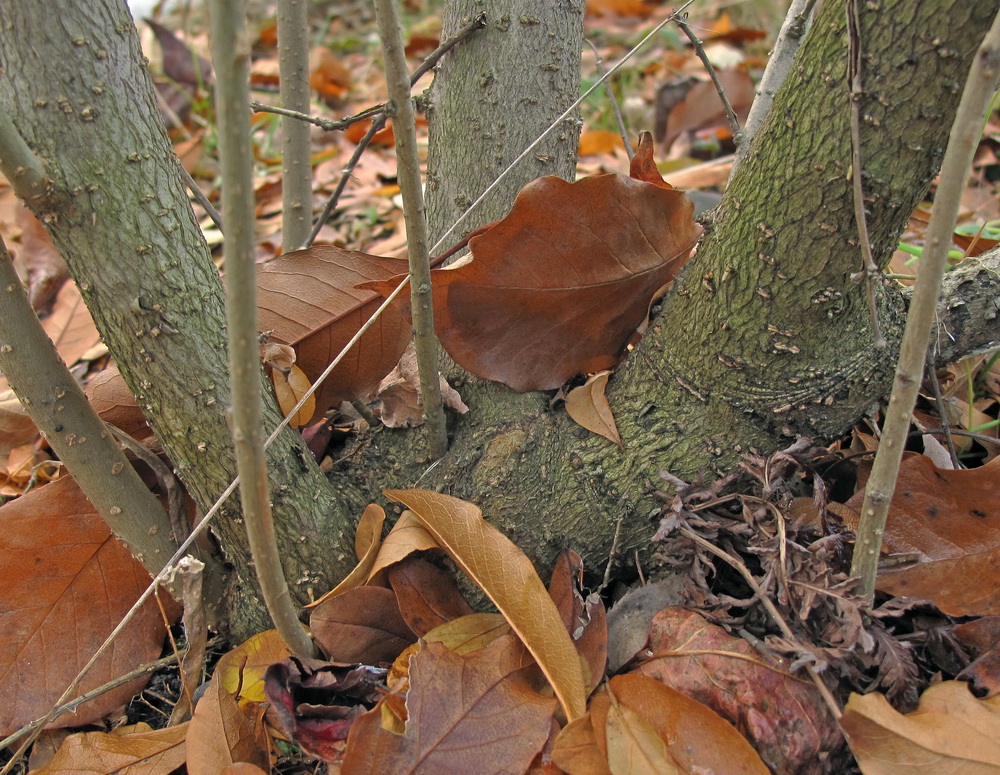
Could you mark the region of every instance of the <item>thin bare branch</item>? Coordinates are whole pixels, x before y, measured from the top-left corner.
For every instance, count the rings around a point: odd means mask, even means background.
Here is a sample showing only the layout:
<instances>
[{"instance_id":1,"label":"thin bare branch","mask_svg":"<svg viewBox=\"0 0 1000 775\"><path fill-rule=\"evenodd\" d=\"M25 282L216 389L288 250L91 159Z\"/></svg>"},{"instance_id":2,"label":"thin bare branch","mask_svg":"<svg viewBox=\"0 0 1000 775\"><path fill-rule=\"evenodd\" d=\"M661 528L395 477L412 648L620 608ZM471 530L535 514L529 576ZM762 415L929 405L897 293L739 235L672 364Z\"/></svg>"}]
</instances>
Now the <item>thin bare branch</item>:
<instances>
[{"instance_id":1,"label":"thin bare branch","mask_svg":"<svg viewBox=\"0 0 1000 775\"><path fill-rule=\"evenodd\" d=\"M879 557L888 510L895 487L912 411L922 375L952 234L964 185L979 139L983 118L988 109L1000 75L1000 13L998 13L973 62L953 124L943 163L918 277L908 315L891 397L888 404L883 434L868 483L860 517L851 573L862 578L861 592L870 602L873 598Z\"/></svg>"},{"instance_id":2,"label":"thin bare branch","mask_svg":"<svg viewBox=\"0 0 1000 775\"><path fill-rule=\"evenodd\" d=\"M249 114L245 108L249 100L248 67L250 52L244 0L211 0L210 7L213 61L216 77L216 102L222 182L223 211L227 221L225 286L232 386L232 432L235 444L242 507L256 572L267 608L282 639L294 654L311 658L318 652L298 619L282 569L272 516L262 430L262 378L258 339L254 245L254 196Z\"/></svg>"},{"instance_id":3,"label":"thin bare branch","mask_svg":"<svg viewBox=\"0 0 1000 775\"><path fill-rule=\"evenodd\" d=\"M702 41L696 36L682 17L678 17L676 23L691 43L697 55L706 69L721 99L730 128L734 142L737 147L742 143L742 136L738 119L719 79L716 71L705 51Z\"/></svg>"}]
</instances>

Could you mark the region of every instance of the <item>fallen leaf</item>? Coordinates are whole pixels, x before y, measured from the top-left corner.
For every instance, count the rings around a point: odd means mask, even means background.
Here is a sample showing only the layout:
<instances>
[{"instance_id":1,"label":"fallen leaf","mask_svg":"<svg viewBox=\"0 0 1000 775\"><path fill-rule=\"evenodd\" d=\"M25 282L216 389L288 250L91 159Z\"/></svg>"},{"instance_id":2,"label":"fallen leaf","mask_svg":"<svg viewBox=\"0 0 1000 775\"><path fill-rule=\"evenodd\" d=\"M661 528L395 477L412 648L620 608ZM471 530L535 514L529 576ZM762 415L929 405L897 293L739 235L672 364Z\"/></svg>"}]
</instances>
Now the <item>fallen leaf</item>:
<instances>
[{"instance_id":1,"label":"fallen leaf","mask_svg":"<svg viewBox=\"0 0 1000 775\"><path fill-rule=\"evenodd\" d=\"M504 615L515 632L534 657L551 684L569 721L585 713L585 683L575 647L562 623L559 613L530 561L517 546L484 519L478 506L431 490L384 490L388 498L404 504L417 516L436 540L463 571L481 588Z\"/></svg>"},{"instance_id":2,"label":"fallen leaf","mask_svg":"<svg viewBox=\"0 0 1000 775\"><path fill-rule=\"evenodd\" d=\"M66 738L55 755L46 766L31 771L33 775L51 775L119 773L123 775L168 775L184 764L186 757L185 741L188 730L188 722L179 725L156 730L148 729L122 734L118 729L111 733L91 732L73 734Z\"/></svg>"},{"instance_id":3,"label":"fallen leaf","mask_svg":"<svg viewBox=\"0 0 1000 775\"><path fill-rule=\"evenodd\" d=\"M407 261L380 257L324 245L285 254L258 267L258 302L259 324L277 342L292 345L297 353L297 364L312 382L316 380L345 345L376 310L380 304L375 293L353 287L362 282L387 279L409 271ZM317 413L321 413L345 400L352 400L370 393L398 362L411 336L407 293L401 304L390 306L352 348L315 393Z\"/></svg>"},{"instance_id":4,"label":"fallen leaf","mask_svg":"<svg viewBox=\"0 0 1000 775\"><path fill-rule=\"evenodd\" d=\"M350 71L329 47L320 45L312 50L309 57L309 82L310 86L322 100L332 107L338 106L347 95L350 88L352 79Z\"/></svg>"},{"instance_id":5,"label":"fallen leaf","mask_svg":"<svg viewBox=\"0 0 1000 775\"><path fill-rule=\"evenodd\" d=\"M289 415L311 386L311 381L299 367L291 364L287 374L277 369L273 369L270 374L279 406L284 416ZM316 413L316 398L314 392L289 421L289 425L293 428L299 428L306 424Z\"/></svg>"},{"instance_id":6,"label":"fallen leaf","mask_svg":"<svg viewBox=\"0 0 1000 775\"><path fill-rule=\"evenodd\" d=\"M254 705L252 710L241 707L234 696L222 688L220 679L213 677L197 705L188 729L186 762L189 775L218 775L225 767L242 762L252 763L268 772L270 767L270 739L263 725L263 706Z\"/></svg>"},{"instance_id":7,"label":"fallen leaf","mask_svg":"<svg viewBox=\"0 0 1000 775\"><path fill-rule=\"evenodd\" d=\"M604 730L609 768L614 775L682 775L682 771L672 757L664 740L644 717L629 707L619 704L609 688L608 696L610 701Z\"/></svg>"},{"instance_id":8,"label":"fallen leaf","mask_svg":"<svg viewBox=\"0 0 1000 775\"><path fill-rule=\"evenodd\" d=\"M42 320L43 329L56 346L57 351L67 365L71 366L100 341L100 335L75 283L70 281L63 284L56 297L51 314Z\"/></svg>"},{"instance_id":9,"label":"fallen leaf","mask_svg":"<svg viewBox=\"0 0 1000 775\"><path fill-rule=\"evenodd\" d=\"M420 391L420 375L412 342L407 348L396 367L382 380L374 396L375 402L373 410L386 426L391 428L416 427L423 424L423 403ZM457 391L440 375L439 381L443 405L461 415L469 411Z\"/></svg>"},{"instance_id":10,"label":"fallen leaf","mask_svg":"<svg viewBox=\"0 0 1000 775\"><path fill-rule=\"evenodd\" d=\"M597 17L626 17L647 18L655 11L655 6L638 0L586 0L586 15Z\"/></svg>"},{"instance_id":11,"label":"fallen leaf","mask_svg":"<svg viewBox=\"0 0 1000 775\"><path fill-rule=\"evenodd\" d=\"M577 373L591 373L614 366L645 316L651 296L668 282L684 264L701 230L693 219L693 203L682 193L620 175L605 174L588 177L571 184L557 177L538 178L521 190L509 215L469 242L473 261L433 271L435 324L443 346L459 365L478 376L505 383L517 391L555 389ZM390 283L370 284L386 295Z\"/></svg>"},{"instance_id":12,"label":"fallen leaf","mask_svg":"<svg viewBox=\"0 0 1000 775\"><path fill-rule=\"evenodd\" d=\"M851 747L865 775L902 775L916 772L955 773L982 775L1000 773L1000 698L977 700L964 682L946 681L929 687L921 697L917 711L904 716L893 709L882 694L851 695L841 721Z\"/></svg>"},{"instance_id":13,"label":"fallen leaf","mask_svg":"<svg viewBox=\"0 0 1000 775\"><path fill-rule=\"evenodd\" d=\"M621 136L618 132L607 130L596 130L592 129L580 133L578 153L580 156L593 155L613 154L616 150L624 148L624 144Z\"/></svg>"},{"instance_id":14,"label":"fallen leaf","mask_svg":"<svg viewBox=\"0 0 1000 775\"><path fill-rule=\"evenodd\" d=\"M178 83L195 87L210 86L213 81L211 64L204 58L198 55L185 43L180 40L171 30L155 21L147 18L146 22L153 31L161 47L163 72L169 78Z\"/></svg>"},{"instance_id":15,"label":"fallen leaf","mask_svg":"<svg viewBox=\"0 0 1000 775\"><path fill-rule=\"evenodd\" d=\"M909 566L885 568L878 574L877 588L895 596L912 596L927 599L951 616L1000 615L1000 511L995 498L1000 466L996 460L977 469L940 470L924 455L911 455L903 459L892 499L883 542L884 553L918 557L919 561ZM863 495L860 491L846 505L855 509L860 508Z\"/></svg>"},{"instance_id":16,"label":"fallen leaf","mask_svg":"<svg viewBox=\"0 0 1000 775\"><path fill-rule=\"evenodd\" d=\"M409 627L419 638L441 624L473 613L473 609L461 594L453 575L421 558L410 556L387 570L388 580L396 596L401 614Z\"/></svg>"},{"instance_id":17,"label":"fallen leaf","mask_svg":"<svg viewBox=\"0 0 1000 775\"><path fill-rule=\"evenodd\" d=\"M582 559L574 550L567 549L560 553L549 582L548 591L559 612L564 625L576 644L579 654L586 664L589 671L588 694L603 682L607 666L609 649L607 614L599 594L591 594L585 599L582 593L584 580Z\"/></svg>"},{"instance_id":18,"label":"fallen leaf","mask_svg":"<svg viewBox=\"0 0 1000 775\"><path fill-rule=\"evenodd\" d=\"M134 438L142 440L150 437L153 433L147 424L144 416L116 365L113 364L92 376L85 388L85 393L93 408L104 421L113 425Z\"/></svg>"},{"instance_id":19,"label":"fallen leaf","mask_svg":"<svg viewBox=\"0 0 1000 775\"><path fill-rule=\"evenodd\" d=\"M662 142L665 150L669 149L677 138L685 133L716 126L727 125L725 111L717 89L712 80L699 80L691 85L681 101L675 104L657 102L656 138ZM744 69L717 70L717 76L732 107L741 123L745 120L756 94L753 80Z\"/></svg>"},{"instance_id":20,"label":"fallen leaf","mask_svg":"<svg viewBox=\"0 0 1000 775\"><path fill-rule=\"evenodd\" d=\"M264 685L264 677L269 665L290 657L290 651L277 631L273 629L255 635L222 656L217 664L214 675L220 683L222 689L232 695L241 703L251 702L262 703L267 701Z\"/></svg>"},{"instance_id":21,"label":"fallen leaf","mask_svg":"<svg viewBox=\"0 0 1000 775\"><path fill-rule=\"evenodd\" d=\"M412 511L405 509L382 543L368 576L369 582L376 578L380 573L390 566L402 560L407 556L418 551L426 551L434 549L440 549L439 545Z\"/></svg>"},{"instance_id":22,"label":"fallen leaf","mask_svg":"<svg viewBox=\"0 0 1000 775\"><path fill-rule=\"evenodd\" d=\"M359 717L351 730L341 775L369 775L373 773L410 773L414 775L442 775L450 772L465 775L495 775L524 772L548 738L555 701L538 693L530 676L535 670L531 658L515 637L508 635L462 657L439 643L427 643L410 659L410 687L406 700L408 715L403 735L383 728L379 707Z\"/></svg>"},{"instance_id":23,"label":"fallen leaf","mask_svg":"<svg viewBox=\"0 0 1000 775\"><path fill-rule=\"evenodd\" d=\"M344 663L360 663L372 665L392 662L402 650L417 639L400 614L396 596L391 590L380 587L362 586L328 599L311 611L310 626L314 639L331 660Z\"/></svg>"},{"instance_id":24,"label":"fallen leaf","mask_svg":"<svg viewBox=\"0 0 1000 775\"><path fill-rule=\"evenodd\" d=\"M2 506L0 516L4 528L0 537L0 610L0 736L8 734L46 713L148 585L150 576L115 537L70 477L65 477ZM91 669L77 690L80 695L159 657L165 631L158 606L151 597L118 636L113 647ZM107 692L55 720L52 726L77 726L94 722L132 698L149 681L146 675Z\"/></svg>"},{"instance_id":25,"label":"fallen leaf","mask_svg":"<svg viewBox=\"0 0 1000 775\"><path fill-rule=\"evenodd\" d=\"M620 448L624 449L605 390L611 371L603 371L589 377L585 384L571 390L566 396L566 410L570 417L580 426L613 442Z\"/></svg>"},{"instance_id":26,"label":"fallen leaf","mask_svg":"<svg viewBox=\"0 0 1000 775\"><path fill-rule=\"evenodd\" d=\"M653 618L647 647L651 655L635 671L650 677L709 707L742 732L772 771L800 775L827 775L831 757L836 755L844 740L839 728L810 680L793 675L785 661L759 653L745 640L728 635L721 627L711 624L699 614L677 606L663 610Z\"/></svg>"}]
</instances>

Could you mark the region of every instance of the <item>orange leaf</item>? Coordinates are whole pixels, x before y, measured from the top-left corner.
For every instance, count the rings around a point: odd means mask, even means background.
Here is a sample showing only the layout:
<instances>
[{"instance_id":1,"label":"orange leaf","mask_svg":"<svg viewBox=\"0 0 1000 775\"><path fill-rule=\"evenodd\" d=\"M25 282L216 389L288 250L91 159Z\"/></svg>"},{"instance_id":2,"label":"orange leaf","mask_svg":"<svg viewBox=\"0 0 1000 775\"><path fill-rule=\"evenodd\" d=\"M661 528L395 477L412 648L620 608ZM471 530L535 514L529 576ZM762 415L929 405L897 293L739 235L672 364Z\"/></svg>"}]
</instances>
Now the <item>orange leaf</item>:
<instances>
[{"instance_id":1,"label":"orange leaf","mask_svg":"<svg viewBox=\"0 0 1000 775\"><path fill-rule=\"evenodd\" d=\"M179 725L156 730L148 729L127 734L97 732L77 733L66 738L53 758L44 767L32 771L33 775L65 775L69 773L126 773L130 775L168 775L184 764L186 756L185 740L188 730L188 722Z\"/></svg>"},{"instance_id":2,"label":"orange leaf","mask_svg":"<svg viewBox=\"0 0 1000 775\"><path fill-rule=\"evenodd\" d=\"M612 154L617 150L624 147L621 135L617 132L606 130L587 130L580 134L578 153L581 156L591 155Z\"/></svg>"},{"instance_id":3,"label":"orange leaf","mask_svg":"<svg viewBox=\"0 0 1000 775\"><path fill-rule=\"evenodd\" d=\"M465 775L489 775L502 772L524 772L547 739L555 701L538 693L529 678L534 666L516 638L508 635L462 657L438 643L426 643L410 660L410 687L406 701L408 716L403 735L381 727L381 706L361 716L352 726L341 775L370 775L374 773L461 773Z\"/></svg>"},{"instance_id":4,"label":"orange leaf","mask_svg":"<svg viewBox=\"0 0 1000 775\"><path fill-rule=\"evenodd\" d=\"M386 496L405 505L414 512L435 539L470 578L479 585L506 618L517 635L535 658L559 699L568 719L579 718L585 711L585 686L582 668L574 645L561 621L560 615L530 561L516 545L482 518L482 512L474 505L456 498L431 491L413 489L409 490L384 490Z\"/></svg>"},{"instance_id":5,"label":"orange leaf","mask_svg":"<svg viewBox=\"0 0 1000 775\"><path fill-rule=\"evenodd\" d=\"M566 398L566 410L570 417L579 425L615 443L619 448L623 446L605 391L611 371L603 371L588 378L586 383L570 391Z\"/></svg>"},{"instance_id":6,"label":"orange leaf","mask_svg":"<svg viewBox=\"0 0 1000 775\"><path fill-rule=\"evenodd\" d=\"M921 696L917 710L904 716L893 709L882 694L850 695L841 723L864 775L900 775L913 772L1000 773L1000 698L981 700L974 698L965 682L947 681L932 686Z\"/></svg>"},{"instance_id":7,"label":"orange leaf","mask_svg":"<svg viewBox=\"0 0 1000 775\"><path fill-rule=\"evenodd\" d=\"M602 17L612 16L627 17L648 18L655 10L654 6L638 0L586 0L586 12L587 16Z\"/></svg>"},{"instance_id":8,"label":"orange leaf","mask_svg":"<svg viewBox=\"0 0 1000 775\"><path fill-rule=\"evenodd\" d=\"M46 712L148 585L150 576L115 537L70 477L63 477L0 508L3 529L0 540L0 620L0 735L5 735ZM85 693L159 656L165 628L156 602L151 598L84 679L77 692ZM142 677L117 688L58 718L54 726L76 726L96 721L133 697L149 679Z\"/></svg>"},{"instance_id":9,"label":"orange leaf","mask_svg":"<svg viewBox=\"0 0 1000 775\"><path fill-rule=\"evenodd\" d=\"M358 562L354 569L334 588L306 607L314 608L327 599L362 585L367 581L378 556L381 543L381 530L386 516L384 510L376 504L368 504L359 521L355 536L355 550Z\"/></svg>"},{"instance_id":10,"label":"orange leaf","mask_svg":"<svg viewBox=\"0 0 1000 775\"><path fill-rule=\"evenodd\" d=\"M232 695L222 688L220 679L214 676L206 691L198 702L188 730L187 743L187 770L190 775L216 775L228 766L242 762L254 764L267 772L270 768L270 741L263 724L263 706L254 706L253 712L243 709Z\"/></svg>"},{"instance_id":11,"label":"orange leaf","mask_svg":"<svg viewBox=\"0 0 1000 775\"><path fill-rule=\"evenodd\" d=\"M271 370L271 377L278 403L283 414L287 416L307 392L311 386L311 381L299 367L294 364L290 366L287 374L277 369ZM299 428L307 423L313 417L316 407L316 398L314 392L290 420L289 425L293 428Z\"/></svg>"},{"instance_id":12,"label":"orange leaf","mask_svg":"<svg viewBox=\"0 0 1000 775\"><path fill-rule=\"evenodd\" d=\"M666 189L620 175L604 174L569 183L555 176L537 179L521 190L508 216L468 242L475 260L460 266L433 271L435 320L442 344L459 365L477 375L502 382L521 392L557 388L575 374L595 372L615 365L646 314L652 294L669 282L686 260L701 230L693 219L693 203L680 191Z\"/></svg>"},{"instance_id":13,"label":"orange leaf","mask_svg":"<svg viewBox=\"0 0 1000 775\"><path fill-rule=\"evenodd\" d=\"M286 254L258 267L258 296L259 324L262 330L273 330L272 340L293 345L297 354L297 364L313 382L380 305L372 291L355 289L355 285L366 281L387 279L409 271L405 260L379 257L329 246L315 246ZM411 336L408 300L387 309L351 350L315 393L318 413L343 401L361 397L376 388L381 380L396 365Z\"/></svg>"}]
</instances>

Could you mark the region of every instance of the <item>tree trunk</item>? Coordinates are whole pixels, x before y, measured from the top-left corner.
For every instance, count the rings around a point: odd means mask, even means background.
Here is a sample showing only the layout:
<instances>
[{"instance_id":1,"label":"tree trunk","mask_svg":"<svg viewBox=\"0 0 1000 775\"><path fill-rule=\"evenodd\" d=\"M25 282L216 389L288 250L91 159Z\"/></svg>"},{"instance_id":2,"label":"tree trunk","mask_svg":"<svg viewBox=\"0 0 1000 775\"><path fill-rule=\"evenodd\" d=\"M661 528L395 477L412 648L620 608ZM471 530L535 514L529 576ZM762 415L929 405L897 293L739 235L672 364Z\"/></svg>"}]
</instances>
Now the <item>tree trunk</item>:
<instances>
[{"instance_id":1,"label":"tree trunk","mask_svg":"<svg viewBox=\"0 0 1000 775\"><path fill-rule=\"evenodd\" d=\"M501 173L579 97L583 0L558 0L541 4L533 0L450 0L444 4L442 39L455 33L479 13L486 16L487 26L453 50L439 65L426 108L430 126L426 200L431 240L438 240ZM505 216L517 192L531 180L548 174L574 180L580 121L576 115L561 122L444 242L452 245L469 231Z\"/></svg>"},{"instance_id":2,"label":"tree trunk","mask_svg":"<svg viewBox=\"0 0 1000 775\"><path fill-rule=\"evenodd\" d=\"M43 14L32 0L0 2L0 25L4 37L0 55L0 105L40 159L52 183L49 197L35 209L68 264L103 337L183 482L204 511L213 503L235 475L234 453L225 415L230 405L223 299L220 280L178 176L178 162L164 130L132 19L122 0L51 0ZM269 461L276 524L291 583L300 600L349 571L353 557L328 547L350 545L353 533L351 515L336 506L335 496L296 433L285 431L270 448ZM234 569L233 589L257 589L236 497L213 526ZM230 615L242 630L256 631L266 624L255 595L241 595L247 606ZM268 401L264 420L269 430L281 419L273 400Z\"/></svg>"},{"instance_id":3,"label":"tree trunk","mask_svg":"<svg viewBox=\"0 0 1000 775\"><path fill-rule=\"evenodd\" d=\"M381 487L418 484L470 499L538 562L547 564L566 538L599 571L608 557L617 521L623 521L619 561L647 544L660 505L653 495L664 469L686 478L730 467L746 451L772 452L797 433L837 436L886 391L893 348L874 350L861 289L849 279L860 267L849 189L845 14L842 0L826 0L793 73L730 188L708 236L642 343L615 375L609 392L626 451L574 425L541 394L518 395L501 386L466 377L461 388L473 411L456 422L451 452L430 473L414 460L412 435L385 429L360 440L356 456L326 484L293 433L283 435L271 450L272 491L287 571L300 597L334 583L350 563L351 523ZM128 14L120 0L52 1L43 16L29 0L1 2L0 109L7 110L53 180L51 198L39 208L112 350L186 484L204 508L226 486L234 468L224 409L229 404L220 284L179 183ZM921 4L887 0L877 10L862 8L865 93L862 142L871 231L882 259L936 169L969 62L997 7L997 1L963 0ZM437 154L455 153L466 161L446 175L436 159L430 194L460 211L496 173L496 158L483 152L489 125L471 133L472 149L451 148L468 126L443 135L444 98L430 113ZM531 117L519 91L489 88L488 79L527 64L500 58L513 49L499 27L489 69L450 70L448 77L479 84L487 107L518 119L505 123L505 137ZM239 583L251 589L245 542L235 508L216 526ZM880 311L891 342L898 336L899 294L888 286L879 291ZM536 27L511 13L507 31ZM244 633L258 625L233 615ZM448 225L446 214L435 216L438 231ZM269 405L267 423L277 423L277 411Z\"/></svg>"}]
</instances>

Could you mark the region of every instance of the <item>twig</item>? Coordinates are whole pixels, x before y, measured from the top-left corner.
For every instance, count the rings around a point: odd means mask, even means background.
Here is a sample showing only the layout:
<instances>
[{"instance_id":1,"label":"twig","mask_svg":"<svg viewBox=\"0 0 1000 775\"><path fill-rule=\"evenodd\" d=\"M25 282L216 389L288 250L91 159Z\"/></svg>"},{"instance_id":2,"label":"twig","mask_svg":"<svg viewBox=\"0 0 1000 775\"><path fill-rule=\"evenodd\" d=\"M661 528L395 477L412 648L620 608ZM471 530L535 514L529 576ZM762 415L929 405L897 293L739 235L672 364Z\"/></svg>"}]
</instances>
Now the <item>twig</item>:
<instances>
[{"instance_id":1,"label":"twig","mask_svg":"<svg viewBox=\"0 0 1000 775\"><path fill-rule=\"evenodd\" d=\"M310 233L305 242L301 247L305 248L310 246L316 239L320 231L332 214L355 168L374 137L385 126L386 120L385 112L380 112L372 121L371 125L365 135L358 144L347 165L342 172L341 178L335 190L328 200L321 214L316 220Z\"/></svg>"},{"instance_id":2,"label":"twig","mask_svg":"<svg viewBox=\"0 0 1000 775\"><path fill-rule=\"evenodd\" d=\"M224 233L222 222L222 216L211 202L191 175L178 158L177 162L180 175L186 186L198 202L206 212L220 233Z\"/></svg>"},{"instance_id":3,"label":"twig","mask_svg":"<svg viewBox=\"0 0 1000 775\"><path fill-rule=\"evenodd\" d=\"M629 160L633 160L634 154L622 112L610 81L604 83L606 94L611 105L612 109L625 150ZM585 37L584 42L591 48L595 56L595 65L599 73L603 75L605 71L603 65L603 60L595 44Z\"/></svg>"},{"instance_id":4,"label":"twig","mask_svg":"<svg viewBox=\"0 0 1000 775\"><path fill-rule=\"evenodd\" d=\"M310 231L312 215L312 172L309 125L286 115L282 120L282 251L286 253L296 249ZM306 0L279 0L277 14L280 98L283 106L300 111L308 110L310 102L310 86L308 82L308 25Z\"/></svg>"},{"instance_id":5,"label":"twig","mask_svg":"<svg viewBox=\"0 0 1000 775\"><path fill-rule=\"evenodd\" d=\"M411 282L411 302L415 352L423 405L423 417L429 438L431 456L436 459L444 456L448 447L446 420L441 396L438 366L439 348L434 329L433 306L426 219L416 142L415 119L396 0L375 0L376 13L382 45L390 101L386 112L394 119L394 136L397 160L397 176L403 201Z\"/></svg>"},{"instance_id":6,"label":"twig","mask_svg":"<svg viewBox=\"0 0 1000 775\"><path fill-rule=\"evenodd\" d=\"M934 207L927 232L925 249L908 314L892 394L889 401L882 438L867 486L859 523L851 574L862 578L861 593L870 603L873 599L879 556L888 510L894 490L910 419L924 366L942 280L947 262L947 254L966 176L978 144L983 117L988 108L1000 74L1000 13L998 13L972 64L953 124L941 171Z\"/></svg>"},{"instance_id":7,"label":"twig","mask_svg":"<svg viewBox=\"0 0 1000 775\"><path fill-rule=\"evenodd\" d=\"M617 519L611 547L602 582L597 592L602 593L610 584L612 569L614 565L615 558L619 550L620 541L623 524L626 514L624 513Z\"/></svg>"},{"instance_id":8,"label":"twig","mask_svg":"<svg viewBox=\"0 0 1000 775\"><path fill-rule=\"evenodd\" d=\"M294 654L311 658L318 652L300 623L282 569L273 522L262 430L262 384L258 340L254 246L254 197L249 115L245 108L249 100L248 71L250 48L246 25L245 0L211 0L210 9L212 51L216 77L216 103L222 183L223 211L227 220L225 284L232 397L232 427L239 479L244 483L240 489L241 503L256 573L266 606L282 639Z\"/></svg>"},{"instance_id":9,"label":"twig","mask_svg":"<svg viewBox=\"0 0 1000 775\"><path fill-rule=\"evenodd\" d=\"M757 94L744 124L742 142L736 153L733 166L733 172L745 156L751 140L758 130L769 110L775 95L791 69L794 58L802 39L807 31L816 0L792 0L782 25L764 73L757 87Z\"/></svg>"},{"instance_id":10,"label":"twig","mask_svg":"<svg viewBox=\"0 0 1000 775\"><path fill-rule=\"evenodd\" d=\"M862 55L860 36L860 17L857 0L847 0L848 36L848 77L850 90L852 163L851 167L854 196L854 208L863 263L860 279L864 279L869 310L870 324L873 333L875 349L886 348L886 340L881 332L875 297L874 280L879 271L872 254L864 203L863 174L860 133L860 104L863 94L861 68Z\"/></svg>"},{"instance_id":11,"label":"twig","mask_svg":"<svg viewBox=\"0 0 1000 775\"><path fill-rule=\"evenodd\" d=\"M734 143L738 147L743 141L738 119L726 95L715 69L705 51L702 41L696 36L681 16L675 20L678 26L690 41L697 55L705 67L721 99L730 127Z\"/></svg>"},{"instance_id":12,"label":"twig","mask_svg":"<svg viewBox=\"0 0 1000 775\"><path fill-rule=\"evenodd\" d=\"M703 538L686 526L681 526L677 529L681 534L724 561L737 571L751 588L787 640L792 643L797 643L797 639L789 626L768 596L762 590L754 577L740 559L729 554ZM811 666L807 666L807 672L820 694L835 719L840 719L842 712L836 700L824 682Z\"/></svg>"},{"instance_id":13,"label":"twig","mask_svg":"<svg viewBox=\"0 0 1000 775\"><path fill-rule=\"evenodd\" d=\"M926 367L927 374L931 385L933 395L937 409L946 446L954 468L959 469L963 467L959 459L952 433L951 425L948 419L940 384L934 364L934 356L933 351L930 347L927 352Z\"/></svg>"},{"instance_id":14,"label":"twig","mask_svg":"<svg viewBox=\"0 0 1000 775\"><path fill-rule=\"evenodd\" d=\"M72 712L82 705L102 695L136 679L177 663L179 654L174 653L134 669L58 706L51 717L45 716L29 722L7 737L0 741L0 749L10 747L26 736L40 729L54 719L66 713ZM222 644L226 639L222 636L217 636L207 642L206 649L210 649ZM189 649L184 647L180 653L181 658L187 654Z\"/></svg>"}]
</instances>

